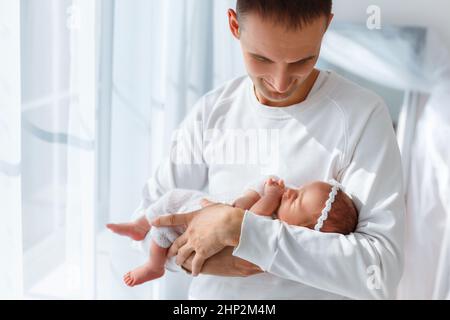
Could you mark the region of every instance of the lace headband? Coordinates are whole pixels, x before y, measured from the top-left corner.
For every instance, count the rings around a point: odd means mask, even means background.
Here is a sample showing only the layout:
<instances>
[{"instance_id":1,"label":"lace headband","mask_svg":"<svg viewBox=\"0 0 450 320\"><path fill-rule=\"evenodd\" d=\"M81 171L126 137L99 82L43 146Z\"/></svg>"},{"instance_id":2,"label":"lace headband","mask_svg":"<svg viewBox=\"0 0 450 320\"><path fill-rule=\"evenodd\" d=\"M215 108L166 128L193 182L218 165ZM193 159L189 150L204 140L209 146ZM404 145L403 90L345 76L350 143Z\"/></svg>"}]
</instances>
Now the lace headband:
<instances>
[{"instance_id":1,"label":"lace headband","mask_svg":"<svg viewBox=\"0 0 450 320\"><path fill-rule=\"evenodd\" d=\"M322 210L321 215L318 219L316 225L315 224L314 230L319 231L323 226L324 221L328 218L328 213L330 212L332 204L335 200L338 191L342 188L341 184L340 183L334 180L329 181L329 182L332 186L332 188L330 192L324 209Z\"/></svg>"}]
</instances>

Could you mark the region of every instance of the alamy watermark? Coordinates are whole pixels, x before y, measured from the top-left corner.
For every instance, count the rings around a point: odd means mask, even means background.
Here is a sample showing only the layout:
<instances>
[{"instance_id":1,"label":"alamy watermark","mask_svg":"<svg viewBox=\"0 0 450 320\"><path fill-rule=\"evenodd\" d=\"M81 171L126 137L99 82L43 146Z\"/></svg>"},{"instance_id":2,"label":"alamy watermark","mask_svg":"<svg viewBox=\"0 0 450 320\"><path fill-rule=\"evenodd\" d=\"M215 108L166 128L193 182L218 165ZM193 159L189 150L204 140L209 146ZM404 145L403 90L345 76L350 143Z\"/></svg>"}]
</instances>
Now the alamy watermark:
<instances>
[{"instance_id":1,"label":"alamy watermark","mask_svg":"<svg viewBox=\"0 0 450 320\"><path fill-rule=\"evenodd\" d=\"M377 290L381 289L382 280L381 277L381 270L379 266L375 265L371 265L366 269L367 277L368 275L366 282L367 287L371 290Z\"/></svg>"},{"instance_id":2,"label":"alamy watermark","mask_svg":"<svg viewBox=\"0 0 450 320\"><path fill-rule=\"evenodd\" d=\"M81 11L80 7L76 4L72 4L74 5L69 6L66 11L67 15L66 26L69 30L79 30L81 26Z\"/></svg>"},{"instance_id":3,"label":"alamy watermark","mask_svg":"<svg viewBox=\"0 0 450 320\"><path fill-rule=\"evenodd\" d=\"M367 8L366 12L369 16L366 21L366 25L369 30L372 30L381 29L381 9L379 6L375 5L371 5Z\"/></svg>"},{"instance_id":4,"label":"alamy watermark","mask_svg":"<svg viewBox=\"0 0 450 320\"><path fill-rule=\"evenodd\" d=\"M201 122L197 122L192 129L180 129L175 131L172 138L171 162L178 165L185 164L196 164L207 163L211 165L256 165L269 173L278 172L280 161L279 157L280 153L280 136L279 129L211 129L203 130Z\"/></svg>"}]
</instances>

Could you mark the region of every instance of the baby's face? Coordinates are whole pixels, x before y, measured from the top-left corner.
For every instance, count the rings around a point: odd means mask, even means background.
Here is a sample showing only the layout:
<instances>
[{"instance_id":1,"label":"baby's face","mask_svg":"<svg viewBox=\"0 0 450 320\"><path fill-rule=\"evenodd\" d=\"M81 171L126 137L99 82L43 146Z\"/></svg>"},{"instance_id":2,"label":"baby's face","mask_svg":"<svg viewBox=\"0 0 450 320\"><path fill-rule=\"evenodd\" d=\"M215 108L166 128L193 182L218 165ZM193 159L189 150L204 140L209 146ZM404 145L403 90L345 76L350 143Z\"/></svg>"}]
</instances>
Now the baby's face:
<instances>
[{"instance_id":1,"label":"baby's face","mask_svg":"<svg viewBox=\"0 0 450 320\"><path fill-rule=\"evenodd\" d=\"M321 182L314 182L304 186L299 189L293 189L287 188L283 194L280 205L277 212L278 218L291 225L304 226L304 227L313 228L316 223L321 211L325 206L330 191L330 187L327 183Z\"/></svg>"}]
</instances>

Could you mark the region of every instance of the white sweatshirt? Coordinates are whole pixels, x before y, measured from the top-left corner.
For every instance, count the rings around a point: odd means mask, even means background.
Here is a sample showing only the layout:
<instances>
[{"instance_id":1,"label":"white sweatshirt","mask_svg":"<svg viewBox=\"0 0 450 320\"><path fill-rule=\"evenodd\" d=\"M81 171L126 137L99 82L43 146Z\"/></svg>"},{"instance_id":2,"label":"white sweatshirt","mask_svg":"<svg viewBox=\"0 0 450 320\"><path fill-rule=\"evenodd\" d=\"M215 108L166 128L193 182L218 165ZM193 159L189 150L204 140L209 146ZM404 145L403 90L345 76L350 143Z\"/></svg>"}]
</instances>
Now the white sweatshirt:
<instances>
[{"instance_id":1,"label":"white sweatshirt","mask_svg":"<svg viewBox=\"0 0 450 320\"><path fill-rule=\"evenodd\" d=\"M269 107L258 103L250 77L238 78L207 94L199 101L182 124L176 139L171 146L171 157L162 162L152 178L146 184L138 214L171 188L189 188L206 191L218 197L237 197L246 184L262 175L273 174L285 178L287 184L302 185L311 181L337 179L352 197L359 212L359 221L356 232L347 236L330 233L323 233L301 227L287 225L279 220L270 220L247 211L244 217L240 241L233 254L257 265L266 272L244 278L201 275L193 279L188 296L192 299L340 299L393 298L401 275L403 260L404 202L401 161L395 135L387 108L381 98L332 72L321 71L312 91L304 102L285 108ZM249 144L239 145L243 136ZM195 142L188 139L195 135Z\"/></svg>"}]
</instances>

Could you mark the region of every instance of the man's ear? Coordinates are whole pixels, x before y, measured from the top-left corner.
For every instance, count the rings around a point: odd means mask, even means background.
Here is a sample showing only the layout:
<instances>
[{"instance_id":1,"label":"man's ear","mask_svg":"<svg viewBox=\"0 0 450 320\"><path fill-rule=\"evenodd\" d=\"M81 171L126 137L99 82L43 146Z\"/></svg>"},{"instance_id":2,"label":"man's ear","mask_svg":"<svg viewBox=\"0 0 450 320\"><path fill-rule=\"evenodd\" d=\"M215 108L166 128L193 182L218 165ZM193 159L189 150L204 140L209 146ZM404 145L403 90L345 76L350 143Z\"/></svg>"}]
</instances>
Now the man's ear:
<instances>
[{"instance_id":1,"label":"man's ear","mask_svg":"<svg viewBox=\"0 0 450 320\"><path fill-rule=\"evenodd\" d=\"M229 9L228 11L229 27L232 34L236 39L240 39L240 29L239 22L237 18L237 14L233 9Z\"/></svg>"},{"instance_id":2,"label":"man's ear","mask_svg":"<svg viewBox=\"0 0 450 320\"><path fill-rule=\"evenodd\" d=\"M326 30L328 30L329 27L334 17L334 15L335 14L331 13L328 19Z\"/></svg>"}]
</instances>

